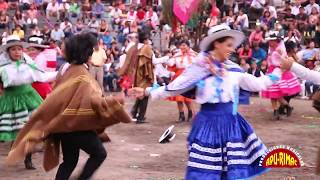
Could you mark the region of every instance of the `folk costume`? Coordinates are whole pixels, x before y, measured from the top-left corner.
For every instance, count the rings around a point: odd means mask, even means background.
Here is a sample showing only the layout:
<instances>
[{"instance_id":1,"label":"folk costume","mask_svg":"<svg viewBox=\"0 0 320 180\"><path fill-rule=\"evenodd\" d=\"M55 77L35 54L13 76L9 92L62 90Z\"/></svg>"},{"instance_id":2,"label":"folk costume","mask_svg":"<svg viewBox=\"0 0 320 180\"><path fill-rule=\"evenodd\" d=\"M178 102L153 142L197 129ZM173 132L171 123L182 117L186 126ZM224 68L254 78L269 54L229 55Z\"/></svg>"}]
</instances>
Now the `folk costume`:
<instances>
[{"instance_id":1,"label":"folk costume","mask_svg":"<svg viewBox=\"0 0 320 180\"><path fill-rule=\"evenodd\" d=\"M20 41L18 37L12 36L8 38L7 43L2 47L4 52L0 56L0 77L1 83L4 89L2 94L0 94L0 141L4 141L11 142L16 140L17 133L22 129L29 119L30 115L39 107L42 102L42 98L38 94L32 87L30 84L37 81L42 82L49 82L54 80L56 76L56 72L46 73L39 69L37 67L34 61L24 53L22 59L17 61L12 61L7 51L10 47L17 46L25 47L29 44ZM26 169L34 169L31 160L31 154L28 154L25 160Z\"/></svg>"},{"instance_id":2,"label":"folk costume","mask_svg":"<svg viewBox=\"0 0 320 180\"><path fill-rule=\"evenodd\" d=\"M58 75L53 90L36 112L34 112L25 126L19 133L15 142L8 156L6 161L9 165L14 164L22 158L27 153L32 152L37 144L44 141L45 145L43 166L46 171L51 170L59 164L59 158L60 142L62 145L62 150L64 157L64 161L60 166L56 178L65 177L70 176L76 164L79 154L79 148L83 149L91 155L88 162L85 167L86 171L81 174L81 178L90 177L95 169L100 166L106 156L106 152L97 137L96 132L102 133L106 127L122 122L127 123L132 120L118 101L111 97L102 97L103 93L99 85L91 76L86 65L71 65L67 64L63 66ZM74 143L79 143L81 147L74 147Z\"/></svg>"},{"instance_id":3,"label":"folk costume","mask_svg":"<svg viewBox=\"0 0 320 180\"><path fill-rule=\"evenodd\" d=\"M124 65L119 69L118 74L119 76L123 76L127 77L126 81L126 87L139 87L146 88L151 86L155 83L154 66L152 61L153 57L153 53L152 48L149 44L136 43L138 44L132 46L128 51ZM145 116L147 109L148 101L148 97L144 97L146 98L136 100L131 112L132 117L137 119L137 123L143 123L145 120Z\"/></svg>"},{"instance_id":4,"label":"folk costume","mask_svg":"<svg viewBox=\"0 0 320 180\"><path fill-rule=\"evenodd\" d=\"M267 148L257 136L249 124L237 111L237 106L239 98L239 91L240 87L249 91L259 91L265 89L279 79L280 74L272 74L258 78L252 75L245 73L229 71L219 60L211 59L217 71L222 74L213 76L208 69L206 61L207 53L201 52L197 58L195 63L185 70L181 75L168 85L157 88L147 88L146 92L153 100L160 99L179 94L183 94L195 88L195 94L196 102L201 104L200 112L196 115L188 139L188 144L189 156L185 180L210 180L233 179L242 179L254 177L268 170L259 166L260 157L266 152ZM207 51L211 43L216 40L223 37L233 37L235 41L236 46L240 44L245 37L240 31L230 30L229 26L222 25L212 27L209 31L208 36L201 42L200 47L202 51ZM230 61L225 62L227 65Z\"/></svg>"},{"instance_id":5,"label":"folk costume","mask_svg":"<svg viewBox=\"0 0 320 180\"><path fill-rule=\"evenodd\" d=\"M167 63L168 67L169 65L169 70L173 71L174 72L174 76L172 77L172 81L178 77L180 75L181 75L184 70L194 63L197 53L191 49L189 49L187 53L183 53L181 50L175 54L172 58L171 57ZM181 95L177 95L177 96L167 98L172 101L176 101L178 103L192 103L192 99L185 97ZM179 112L179 121L183 121L185 120L185 116L183 111L181 112ZM190 120L193 116L193 114L192 109L188 109L188 120Z\"/></svg>"}]
</instances>

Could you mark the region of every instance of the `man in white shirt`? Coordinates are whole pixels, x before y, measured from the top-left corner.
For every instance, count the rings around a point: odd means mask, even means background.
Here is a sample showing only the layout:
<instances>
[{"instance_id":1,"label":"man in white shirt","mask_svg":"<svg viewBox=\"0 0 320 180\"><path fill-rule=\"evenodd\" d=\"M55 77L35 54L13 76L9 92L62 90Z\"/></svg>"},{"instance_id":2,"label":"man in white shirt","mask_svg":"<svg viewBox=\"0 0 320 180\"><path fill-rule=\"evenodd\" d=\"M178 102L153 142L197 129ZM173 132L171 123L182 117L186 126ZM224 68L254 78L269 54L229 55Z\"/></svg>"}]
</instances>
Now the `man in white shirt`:
<instances>
[{"instance_id":1,"label":"man in white shirt","mask_svg":"<svg viewBox=\"0 0 320 180\"><path fill-rule=\"evenodd\" d=\"M295 16L299 14L299 10L301 6L301 4L300 0L294 0L294 4L291 8L291 14L295 15Z\"/></svg>"},{"instance_id":2,"label":"man in white shirt","mask_svg":"<svg viewBox=\"0 0 320 180\"><path fill-rule=\"evenodd\" d=\"M51 36L50 34L51 39L53 39L55 41L59 41L61 42L65 36L64 32L59 28L59 24L55 24L54 28L51 32Z\"/></svg>"},{"instance_id":3,"label":"man in white shirt","mask_svg":"<svg viewBox=\"0 0 320 180\"><path fill-rule=\"evenodd\" d=\"M55 1L57 0L53 0L47 5L46 12L47 18L51 17L55 17L59 18L59 6L58 2Z\"/></svg>"},{"instance_id":4,"label":"man in white shirt","mask_svg":"<svg viewBox=\"0 0 320 180\"><path fill-rule=\"evenodd\" d=\"M312 8L315 7L319 13L320 11L320 6L314 1L316 0L310 0L310 2L305 8L307 14L310 15L311 13Z\"/></svg>"},{"instance_id":5,"label":"man in white shirt","mask_svg":"<svg viewBox=\"0 0 320 180\"><path fill-rule=\"evenodd\" d=\"M72 25L67 18L60 24L60 29L64 32L65 36L65 37L69 37L70 34L71 36L72 31L71 33L72 29Z\"/></svg>"}]
</instances>

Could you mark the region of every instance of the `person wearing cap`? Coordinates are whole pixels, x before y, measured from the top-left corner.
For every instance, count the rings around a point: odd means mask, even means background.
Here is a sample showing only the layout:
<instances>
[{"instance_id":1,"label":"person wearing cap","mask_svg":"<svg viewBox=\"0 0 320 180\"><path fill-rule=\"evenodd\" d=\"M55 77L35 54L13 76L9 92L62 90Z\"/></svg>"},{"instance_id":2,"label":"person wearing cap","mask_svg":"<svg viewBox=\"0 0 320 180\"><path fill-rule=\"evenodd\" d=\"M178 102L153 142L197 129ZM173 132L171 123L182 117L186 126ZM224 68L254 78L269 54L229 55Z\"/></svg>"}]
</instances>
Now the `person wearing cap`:
<instances>
[{"instance_id":1,"label":"person wearing cap","mask_svg":"<svg viewBox=\"0 0 320 180\"><path fill-rule=\"evenodd\" d=\"M240 72L232 71L235 66L228 58L242 42L245 37L243 33L235 30L231 30L229 26L223 24L212 27L208 32L208 36L203 39L200 44L201 53L197 57L195 63L190 66L176 79L166 86L162 86L158 88L133 88L128 91L130 95L141 98L146 96L150 96L152 100L161 99L180 94L186 95L191 92L195 92L196 103L201 104L200 112L196 115L190 132L188 138L188 149L189 155L185 179L190 180L236 179L245 179L257 176L269 170L258 165L262 156L266 153L267 149L248 122L237 112L237 106L239 98L239 89L242 88L249 91L257 92L265 89L279 80L281 74L278 72L264 76L258 78L250 74ZM247 155L245 156L238 156L239 153Z\"/></svg>"},{"instance_id":2,"label":"person wearing cap","mask_svg":"<svg viewBox=\"0 0 320 180\"><path fill-rule=\"evenodd\" d=\"M41 37L37 36L30 36L28 40L29 45L26 52L35 62L38 68L45 71L49 71L51 69L48 67L50 64L50 62L48 58L50 57L49 53L45 52L45 49L49 48L49 46L43 45L42 44L43 40ZM50 83L44 82L34 82L33 84L32 82L32 87L36 90L43 99L45 99L47 96L52 90Z\"/></svg>"},{"instance_id":3,"label":"person wearing cap","mask_svg":"<svg viewBox=\"0 0 320 180\"><path fill-rule=\"evenodd\" d=\"M23 49L29 45L27 43L20 41L19 36L12 35L7 38L6 44L1 47L3 52L0 56L0 84L1 88L0 99L0 141L12 142L15 141L18 133L29 119L31 113L37 109L42 102L42 99L36 91L32 88L31 83L38 81L41 82L49 82L54 80L56 76L56 72L44 72L37 67L35 63L30 57L23 53ZM31 159L31 154L27 154L24 161L26 169L35 169Z\"/></svg>"},{"instance_id":4,"label":"person wearing cap","mask_svg":"<svg viewBox=\"0 0 320 180\"><path fill-rule=\"evenodd\" d=\"M297 94L301 91L301 87L299 82L297 78L293 73L289 71L284 71L286 72L282 72L281 79L279 82L269 87L264 91L262 91L262 97L266 98L271 99L271 103L273 111L274 111L273 116L273 120L280 120L279 108L281 105L285 107L288 116L290 116L292 112L293 108L289 104L284 98L285 96L289 96ZM283 37L279 33L278 31L269 31L267 36L266 41L268 41L269 46L269 50L267 58L268 66L267 74L276 71L280 71L280 63L287 55L286 49L283 41Z\"/></svg>"}]
</instances>

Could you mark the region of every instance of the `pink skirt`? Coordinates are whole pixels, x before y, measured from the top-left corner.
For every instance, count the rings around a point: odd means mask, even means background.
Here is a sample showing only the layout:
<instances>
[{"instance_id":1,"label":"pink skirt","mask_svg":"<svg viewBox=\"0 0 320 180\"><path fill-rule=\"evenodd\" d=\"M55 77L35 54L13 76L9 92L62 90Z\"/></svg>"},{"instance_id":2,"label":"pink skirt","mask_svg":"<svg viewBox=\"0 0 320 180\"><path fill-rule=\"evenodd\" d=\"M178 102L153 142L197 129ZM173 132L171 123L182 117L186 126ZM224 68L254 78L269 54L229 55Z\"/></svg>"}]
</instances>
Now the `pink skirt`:
<instances>
[{"instance_id":1,"label":"pink skirt","mask_svg":"<svg viewBox=\"0 0 320 180\"><path fill-rule=\"evenodd\" d=\"M262 92L262 97L272 99L277 99L286 96L291 96L296 94L300 92L301 90L301 86L296 76L290 71L286 71L282 73L282 75L281 80L275 84L267 88L267 90L263 91ZM274 66L270 66L268 69L267 73L271 73L276 67Z\"/></svg>"}]
</instances>

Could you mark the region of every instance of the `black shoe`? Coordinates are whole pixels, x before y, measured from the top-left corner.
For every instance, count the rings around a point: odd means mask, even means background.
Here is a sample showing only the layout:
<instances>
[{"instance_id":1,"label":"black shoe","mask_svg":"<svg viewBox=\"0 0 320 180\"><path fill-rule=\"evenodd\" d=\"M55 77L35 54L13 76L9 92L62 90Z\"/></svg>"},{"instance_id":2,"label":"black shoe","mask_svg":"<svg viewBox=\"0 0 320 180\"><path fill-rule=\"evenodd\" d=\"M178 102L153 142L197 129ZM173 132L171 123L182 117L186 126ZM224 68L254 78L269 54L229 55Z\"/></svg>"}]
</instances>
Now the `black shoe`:
<instances>
[{"instance_id":1,"label":"black shoe","mask_svg":"<svg viewBox=\"0 0 320 180\"><path fill-rule=\"evenodd\" d=\"M294 108L288 105L286 107L286 113L287 117L291 116L293 109Z\"/></svg>"},{"instance_id":2,"label":"black shoe","mask_svg":"<svg viewBox=\"0 0 320 180\"><path fill-rule=\"evenodd\" d=\"M180 112L179 114L179 118L177 122L184 122L185 121L185 117L184 112Z\"/></svg>"},{"instance_id":3,"label":"black shoe","mask_svg":"<svg viewBox=\"0 0 320 180\"><path fill-rule=\"evenodd\" d=\"M187 120L188 122L192 120L193 118L193 113L190 109L188 112L188 119Z\"/></svg>"},{"instance_id":4,"label":"black shoe","mask_svg":"<svg viewBox=\"0 0 320 180\"><path fill-rule=\"evenodd\" d=\"M282 115L286 115L287 114L286 111L286 107L282 105L279 107L279 114Z\"/></svg>"},{"instance_id":5,"label":"black shoe","mask_svg":"<svg viewBox=\"0 0 320 180\"><path fill-rule=\"evenodd\" d=\"M146 121L146 118L138 118L136 122L136 124L141 124L146 123L145 119Z\"/></svg>"},{"instance_id":6,"label":"black shoe","mask_svg":"<svg viewBox=\"0 0 320 180\"><path fill-rule=\"evenodd\" d=\"M277 110L274 110L274 113L273 120L280 120L280 116L278 108Z\"/></svg>"},{"instance_id":7,"label":"black shoe","mask_svg":"<svg viewBox=\"0 0 320 180\"><path fill-rule=\"evenodd\" d=\"M24 161L25 167L27 170L35 170L36 169L33 164L32 161L26 160Z\"/></svg>"}]
</instances>

